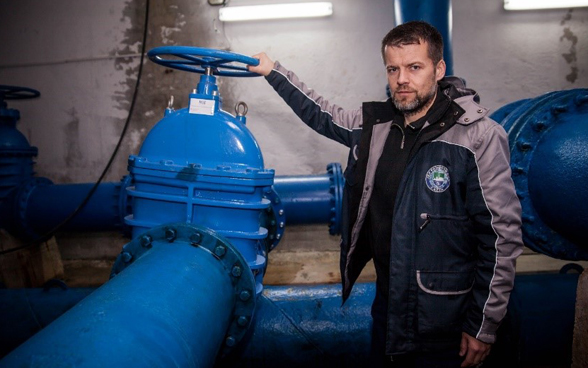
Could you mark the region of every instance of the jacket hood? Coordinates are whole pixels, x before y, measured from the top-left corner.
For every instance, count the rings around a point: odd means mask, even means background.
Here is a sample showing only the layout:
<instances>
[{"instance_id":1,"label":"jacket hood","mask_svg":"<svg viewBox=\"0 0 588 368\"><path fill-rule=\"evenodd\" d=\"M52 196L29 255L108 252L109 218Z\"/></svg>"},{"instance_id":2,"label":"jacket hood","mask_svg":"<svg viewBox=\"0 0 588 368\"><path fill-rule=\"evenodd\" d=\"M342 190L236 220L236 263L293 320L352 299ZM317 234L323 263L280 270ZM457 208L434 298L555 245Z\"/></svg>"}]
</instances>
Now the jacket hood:
<instances>
[{"instance_id":1,"label":"jacket hood","mask_svg":"<svg viewBox=\"0 0 588 368\"><path fill-rule=\"evenodd\" d=\"M448 96L453 100L461 97L468 96L474 96L474 101L478 103L480 102L479 96L475 90L466 87L465 80L459 77L453 76L446 76L438 82L440 89Z\"/></svg>"}]
</instances>

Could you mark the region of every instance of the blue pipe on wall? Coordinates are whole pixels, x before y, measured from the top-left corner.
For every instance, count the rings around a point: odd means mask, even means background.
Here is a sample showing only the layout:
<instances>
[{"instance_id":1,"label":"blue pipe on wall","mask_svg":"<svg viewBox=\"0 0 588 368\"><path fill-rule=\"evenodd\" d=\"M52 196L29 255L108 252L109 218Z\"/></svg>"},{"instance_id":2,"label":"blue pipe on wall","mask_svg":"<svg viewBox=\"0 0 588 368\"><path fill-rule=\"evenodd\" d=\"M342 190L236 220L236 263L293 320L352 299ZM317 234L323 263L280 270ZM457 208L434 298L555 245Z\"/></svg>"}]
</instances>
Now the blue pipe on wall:
<instances>
[{"instance_id":1,"label":"blue pipe on wall","mask_svg":"<svg viewBox=\"0 0 588 368\"><path fill-rule=\"evenodd\" d=\"M244 332L249 325L255 302L253 297L255 284L251 272L242 256L227 242L210 230L182 224L152 228L142 237L126 245L115 266L114 277L69 311L1 360L0 367L31 366L56 366L113 367L154 366L211 367L221 347L235 345L234 336Z\"/></svg>"},{"instance_id":2,"label":"blue pipe on wall","mask_svg":"<svg viewBox=\"0 0 588 368\"><path fill-rule=\"evenodd\" d=\"M16 193L12 208L7 209L12 217L13 224L3 227L16 234L22 234L26 237L31 238L42 236L52 230L69 216L82 202L94 185L93 183L55 185L46 179L36 178L23 184ZM75 217L60 229L64 231L101 231L122 230L124 216L128 210L126 204L126 196L123 185L119 183L103 183L99 185L86 205ZM127 183L124 177L122 183Z\"/></svg>"},{"instance_id":3,"label":"blue pipe on wall","mask_svg":"<svg viewBox=\"0 0 588 368\"><path fill-rule=\"evenodd\" d=\"M51 230L71 214L80 204L94 184L90 183L74 184L54 184L47 179L37 177L23 182L8 198L6 204L0 208L0 227L8 230L13 234L33 238L40 236ZM272 203L283 210L281 216L279 208L275 212L275 217L280 217L285 214L282 220L276 224L283 231L284 225L311 224L328 224L331 234L340 234L340 222L343 186L344 182L340 164L332 163L327 166L327 173L307 176L275 176L274 188L278 201L272 197ZM130 176L125 176L121 182L101 183L83 210L61 229L65 231L114 231L128 228L124 225L124 217L133 212L125 189L130 185Z\"/></svg>"},{"instance_id":4,"label":"blue pipe on wall","mask_svg":"<svg viewBox=\"0 0 588 368\"><path fill-rule=\"evenodd\" d=\"M395 0L395 20L396 26L409 21L422 20L431 24L437 28L443 37L444 43L444 59L446 63L446 75L453 75L452 31L452 11L451 0L422 0L418 1L410 0Z\"/></svg>"}]
</instances>

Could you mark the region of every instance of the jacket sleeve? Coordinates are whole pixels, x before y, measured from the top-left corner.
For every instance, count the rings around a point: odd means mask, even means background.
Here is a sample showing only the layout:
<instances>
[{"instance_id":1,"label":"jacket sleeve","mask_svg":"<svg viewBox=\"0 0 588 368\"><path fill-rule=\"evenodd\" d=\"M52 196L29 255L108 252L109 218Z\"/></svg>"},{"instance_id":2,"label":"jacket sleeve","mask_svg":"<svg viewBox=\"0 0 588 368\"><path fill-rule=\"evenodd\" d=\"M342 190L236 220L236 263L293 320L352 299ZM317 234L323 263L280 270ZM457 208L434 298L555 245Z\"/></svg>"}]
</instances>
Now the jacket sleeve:
<instances>
[{"instance_id":1,"label":"jacket sleeve","mask_svg":"<svg viewBox=\"0 0 588 368\"><path fill-rule=\"evenodd\" d=\"M354 130L361 129L362 123L362 113L361 109L351 110L346 111L339 106L331 104L303 83L298 78L293 72L289 71L276 62L273 71L265 78L291 108L301 120L311 128L321 134L327 137L345 145L351 148L352 142L352 134Z\"/></svg>"},{"instance_id":2,"label":"jacket sleeve","mask_svg":"<svg viewBox=\"0 0 588 368\"><path fill-rule=\"evenodd\" d=\"M496 331L505 314L515 277L516 258L522 253L523 247L521 231L521 208L511 176L508 141L506 133L500 125L492 121L488 129L484 131L474 144L474 165L470 168L468 182L467 203L468 211L474 220L475 235L478 242L478 255L472 301L467 313L463 328L465 332L486 343L495 343Z\"/></svg>"}]
</instances>

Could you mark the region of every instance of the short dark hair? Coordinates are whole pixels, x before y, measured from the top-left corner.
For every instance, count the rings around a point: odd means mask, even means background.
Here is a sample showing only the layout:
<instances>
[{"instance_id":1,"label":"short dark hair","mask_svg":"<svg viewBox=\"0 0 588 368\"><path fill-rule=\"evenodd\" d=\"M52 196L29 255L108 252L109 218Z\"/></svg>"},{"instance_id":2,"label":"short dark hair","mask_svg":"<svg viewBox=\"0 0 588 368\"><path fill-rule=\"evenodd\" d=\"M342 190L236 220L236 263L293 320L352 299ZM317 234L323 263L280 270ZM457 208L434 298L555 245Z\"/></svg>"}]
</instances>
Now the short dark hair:
<instances>
[{"instance_id":1,"label":"short dark hair","mask_svg":"<svg viewBox=\"0 0 588 368\"><path fill-rule=\"evenodd\" d=\"M395 27L383 38L381 48L382 57L385 64L386 61L385 56L385 50L386 46L398 47L403 45L418 44L422 42L426 42L428 46L428 55L436 66L439 61L443 59L443 40L442 36L438 30L427 22L421 21L411 21Z\"/></svg>"}]
</instances>

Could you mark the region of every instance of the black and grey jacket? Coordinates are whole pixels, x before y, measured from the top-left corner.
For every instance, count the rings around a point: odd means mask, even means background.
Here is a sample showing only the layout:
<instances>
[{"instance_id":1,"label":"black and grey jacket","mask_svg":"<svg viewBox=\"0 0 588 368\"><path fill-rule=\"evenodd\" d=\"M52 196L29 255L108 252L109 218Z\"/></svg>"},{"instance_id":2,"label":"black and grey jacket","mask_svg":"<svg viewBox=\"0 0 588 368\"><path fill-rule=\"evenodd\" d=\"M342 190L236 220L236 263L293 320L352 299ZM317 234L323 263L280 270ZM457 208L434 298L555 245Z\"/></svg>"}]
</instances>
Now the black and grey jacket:
<instances>
[{"instance_id":1,"label":"black and grey jacket","mask_svg":"<svg viewBox=\"0 0 588 368\"><path fill-rule=\"evenodd\" d=\"M516 258L522 251L520 206L511 177L507 137L503 128L487 116L488 110L476 104L474 91L442 81L439 88L453 100L450 107L439 121L423 126L424 135L413 148L398 191L393 218L391 245L387 340L386 352L390 354L445 348L459 343L463 331L487 343L494 343L498 325L504 316L514 279ZM341 269L344 301L349 295L353 285L365 265L372 258L362 230L369 203L376 170L396 110L390 100L364 103L360 109L350 111L329 103L299 80L295 75L276 62L275 68L266 79L302 120L314 130L349 147L350 152L345 173L346 182L343 207L343 233L341 245Z\"/></svg>"}]
</instances>

